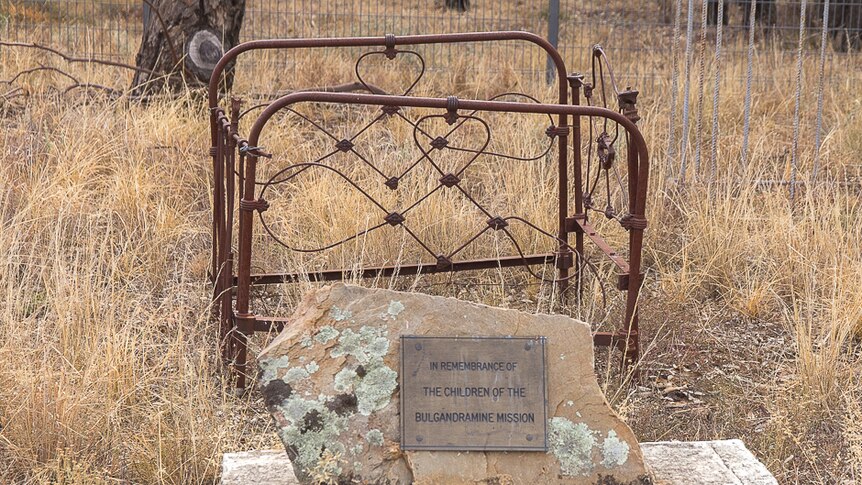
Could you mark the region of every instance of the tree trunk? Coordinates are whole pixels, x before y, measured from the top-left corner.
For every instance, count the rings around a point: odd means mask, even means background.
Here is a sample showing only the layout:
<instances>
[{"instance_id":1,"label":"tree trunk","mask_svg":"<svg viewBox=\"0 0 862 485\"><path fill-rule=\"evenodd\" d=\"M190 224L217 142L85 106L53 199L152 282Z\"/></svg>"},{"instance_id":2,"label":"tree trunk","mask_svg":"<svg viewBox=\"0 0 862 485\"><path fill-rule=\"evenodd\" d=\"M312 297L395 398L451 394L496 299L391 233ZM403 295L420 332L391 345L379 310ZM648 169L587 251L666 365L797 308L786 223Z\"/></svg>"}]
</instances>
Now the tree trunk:
<instances>
[{"instance_id":1,"label":"tree trunk","mask_svg":"<svg viewBox=\"0 0 862 485\"><path fill-rule=\"evenodd\" d=\"M175 90L185 85L194 86L206 85L217 62L224 52L237 44L245 10L245 0L143 0L151 9L136 59L136 66L155 72L150 74L138 70L132 82L132 89L135 94L142 94L166 87ZM227 86L232 85L231 65L226 73Z\"/></svg>"},{"instance_id":2,"label":"tree trunk","mask_svg":"<svg viewBox=\"0 0 862 485\"><path fill-rule=\"evenodd\" d=\"M470 7L470 0L446 0L445 4L448 9L456 10L462 12L466 12Z\"/></svg>"}]
</instances>

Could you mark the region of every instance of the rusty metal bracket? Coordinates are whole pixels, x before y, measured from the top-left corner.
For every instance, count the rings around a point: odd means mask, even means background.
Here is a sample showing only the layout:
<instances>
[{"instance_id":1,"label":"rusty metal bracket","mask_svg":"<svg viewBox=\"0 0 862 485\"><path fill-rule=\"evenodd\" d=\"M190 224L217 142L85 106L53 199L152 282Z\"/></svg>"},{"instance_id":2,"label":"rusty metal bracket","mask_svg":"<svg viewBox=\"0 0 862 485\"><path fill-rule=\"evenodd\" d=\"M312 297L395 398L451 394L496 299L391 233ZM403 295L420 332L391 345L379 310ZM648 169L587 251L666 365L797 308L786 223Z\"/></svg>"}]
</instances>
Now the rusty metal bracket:
<instances>
[{"instance_id":1,"label":"rusty metal bracket","mask_svg":"<svg viewBox=\"0 0 862 485\"><path fill-rule=\"evenodd\" d=\"M256 200L251 200L241 199L239 203L239 209L242 211L256 211L260 213L264 212L270 207L269 203L264 199L260 198Z\"/></svg>"},{"instance_id":2,"label":"rusty metal bracket","mask_svg":"<svg viewBox=\"0 0 862 485\"><path fill-rule=\"evenodd\" d=\"M617 289L624 291L629 289L630 276L629 273L618 273L617 276ZM643 281L645 276L644 273L640 273L638 278L637 285L640 286Z\"/></svg>"},{"instance_id":3,"label":"rusty metal bracket","mask_svg":"<svg viewBox=\"0 0 862 485\"><path fill-rule=\"evenodd\" d=\"M458 184L461 180L459 177L451 173L448 173L439 179L440 183L448 188L450 188Z\"/></svg>"},{"instance_id":4,"label":"rusty metal bracket","mask_svg":"<svg viewBox=\"0 0 862 485\"><path fill-rule=\"evenodd\" d=\"M548 127L545 132L547 136L551 138L567 136L570 132L570 126L555 126L551 125L553 126Z\"/></svg>"},{"instance_id":5,"label":"rusty metal bracket","mask_svg":"<svg viewBox=\"0 0 862 485\"><path fill-rule=\"evenodd\" d=\"M580 73L573 73L567 76L567 80L571 89L574 91L580 90L579 89L584 86L584 75Z\"/></svg>"},{"instance_id":6,"label":"rusty metal bracket","mask_svg":"<svg viewBox=\"0 0 862 485\"><path fill-rule=\"evenodd\" d=\"M638 330L628 330L621 329L614 332L597 332L593 334L594 346L613 347L627 354L638 353Z\"/></svg>"},{"instance_id":7,"label":"rusty metal bracket","mask_svg":"<svg viewBox=\"0 0 862 485\"><path fill-rule=\"evenodd\" d=\"M501 230L509 226L508 222L504 219L498 216L492 218L487 221L488 226L496 231Z\"/></svg>"},{"instance_id":8,"label":"rusty metal bracket","mask_svg":"<svg viewBox=\"0 0 862 485\"><path fill-rule=\"evenodd\" d=\"M388 116L392 116L399 112L401 107L397 106L383 106L381 109L382 112Z\"/></svg>"},{"instance_id":9,"label":"rusty metal bracket","mask_svg":"<svg viewBox=\"0 0 862 485\"><path fill-rule=\"evenodd\" d=\"M458 119L458 113L459 101L457 97L453 96L449 96L447 99L447 106L446 108L447 112L444 116L445 121L450 125L453 125Z\"/></svg>"},{"instance_id":10,"label":"rusty metal bracket","mask_svg":"<svg viewBox=\"0 0 862 485\"><path fill-rule=\"evenodd\" d=\"M579 233L583 234L584 230L581 224L586 222L586 213L579 213L565 219L565 228L568 233Z\"/></svg>"},{"instance_id":11,"label":"rusty metal bracket","mask_svg":"<svg viewBox=\"0 0 862 485\"><path fill-rule=\"evenodd\" d=\"M561 270L564 269L568 269L574 267L574 255L573 251L567 249L563 251L557 252L555 253L556 257L556 268Z\"/></svg>"},{"instance_id":12,"label":"rusty metal bracket","mask_svg":"<svg viewBox=\"0 0 862 485\"><path fill-rule=\"evenodd\" d=\"M384 53L387 59L391 60L395 58L397 54L396 45L396 38L394 34L386 34L384 37L384 42L385 48Z\"/></svg>"},{"instance_id":13,"label":"rusty metal bracket","mask_svg":"<svg viewBox=\"0 0 862 485\"><path fill-rule=\"evenodd\" d=\"M644 216L628 213L621 217L619 222L621 226L627 230L645 230L648 226L648 221Z\"/></svg>"},{"instance_id":14,"label":"rusty metal bracket","mask_svg":"<svg viewBox=\"0 0 862 485\"><path fill-rule=\"evenodd\" d=\"M246 155L267 158L272 158L272 155L263 151L266 148L262 146L248 146L247 144L239 147L239 153L242 155Z\"/></svg>"},{"instance_id":15,"label":"rusty metal bracket","mask_svg":"<svg viewBox=\"0 0 862 485\"><path fill-rule=\"evenodd\" d=\"M247 336L253 335L255 329L256 321L256 315L253 313L236 313L234 318L236 323L236 330L240 333Z\"/></svg>"},{"instance_id":16,"label":"rusty metal bracket","mask_svg":"<svg viewBox=\"0 0 862 485\"><path fill-rule=\"evenodd\" d=\"M625 91L621 92L618 96L619 107L623 115L635 123L641 119L638 113L637 106L637 99L639 92L630 88Z\"/></svg>"},{"instance_id":17,"label":"rusty metal bracket","mask_svg":"<svg viewBox=\"0 0 862 485\"><path fill-rule=\"evenodd\" d=\"M443 270L452 268L453 264L450 258L444 255L438 255L436 258L436 268L439 270Z\"/></svg>"}]
</instances>

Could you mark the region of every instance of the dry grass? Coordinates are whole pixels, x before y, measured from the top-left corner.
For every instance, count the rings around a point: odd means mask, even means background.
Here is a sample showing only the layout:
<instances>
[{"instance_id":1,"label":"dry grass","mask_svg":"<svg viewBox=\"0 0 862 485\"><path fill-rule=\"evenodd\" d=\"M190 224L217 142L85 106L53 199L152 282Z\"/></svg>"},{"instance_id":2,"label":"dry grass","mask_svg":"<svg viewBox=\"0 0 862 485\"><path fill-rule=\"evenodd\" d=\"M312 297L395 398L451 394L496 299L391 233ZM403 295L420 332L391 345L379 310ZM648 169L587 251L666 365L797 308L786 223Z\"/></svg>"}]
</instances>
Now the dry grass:
<instances>
[{"instance_id":1,"label":"dry grass","mask_svg":"<svg viewBox=\"0 0 862 485\"><path fill-rule=\"evenodd\" d=\"M234 398L216 357L216 331L208 321L210 295L205 276L209 254L210 188L206 113L199 92L143 106L76 96L61 98L45 88L62 80L49 74L24 81L31 98L0 103L3 127L0 147L0 482L86 483L124 481L148 483L208 483L216 480L222 452L277 444L257 397ZM753 181L788 176L794 67L776 47L761 48L758 67L773 70L772 78L755 86L749 167L739 168L744 60L736 57L725 63L717 180L708 186L692 182L682 191L673 180L679 167L666 165L667 97L648 92L642 94L642 126L654 155L645 259L650 271L642 303L644 333L652 342L646 358L647 388L655 391L654 368L696 369L686 383L705 392L705 406L669 411L659 391L644 394L619 387L610 373L603 377L609 394L643 439L698 439L742 437L784 483L838 483L862 480L862 418L859 339L862 334L862 244L862 209L856 189L827 183L800 191L792 210L785 189L759 189ZM377 220L375 210L333 176L311 174L270 191L272 227L289 242L311 246L349 235ZM548 285L524 286L533 280L515 271L483 273L473 277L405 279L364 283L445 294L533 311L564 311L598 323L606 316L592 293L580 308L559 307ZM554 162L544 159L526 164L491 159L477 162L470 185L491 208L519 213L552 228ZM834 70L825 101L824 181L854 178L862 148L858 70ZM275 246L258 244L256 265L297 269L414 260L423 253L386 227L322 257L299 257ZM516 88L554 99L550 88L520 79L509 65L484 74L471 58L458 58L444 71L430 73L418 93L484 97ZM456 245L481 222L463 200L440 193L414 214L415 228L441 247ZM265 172L320 152L323 139L286 117L265 134L265 145L277 155ZM405 124L391 123L369 135L362 146L383 167L394 170L417 153L402 142L412 136ZM352 65L336 54L303 57L292 81L296 87L351 81ZM511 152L537 153L547 121L537 117L503 124L493 132L492 146ZM814 89L805 91L800 179L811 173ZM6 51L0 68L0 80L43 59L34 53ZM366 120L372 110L322 108L319 116L332 126ZM284 315L303 284L262 299L265 310ZM421 195L425 171L421 168L401 200L383 189L375 195L396 206ZM241 77L238 90L287 88L284 82L260 74ZM74 73L89 81L121 86L117 73L79 66ZM395 87L405 81L392 71L369 67L376 83ZM702 178L708 178L710 105L705 111ZM346 158L334 161L367 183L374 177ZM521 233L526 246L545 250L549 241ZM512 251L506 241L488 238L489 253ZM813 59L806 64L805 86L817 86ZM859 64L859 57L838 58L839 66ZM509 170L502 178L491 177L492 165ZM667 60L659 53L641 62L660 64ZM611 232L610 239L620 243L624 234ZM458 167L464 158L441 161ZM666 79L655 90L669 92ZM258 58L258 67L276 59Z\"/></svg>"}]
</instances>

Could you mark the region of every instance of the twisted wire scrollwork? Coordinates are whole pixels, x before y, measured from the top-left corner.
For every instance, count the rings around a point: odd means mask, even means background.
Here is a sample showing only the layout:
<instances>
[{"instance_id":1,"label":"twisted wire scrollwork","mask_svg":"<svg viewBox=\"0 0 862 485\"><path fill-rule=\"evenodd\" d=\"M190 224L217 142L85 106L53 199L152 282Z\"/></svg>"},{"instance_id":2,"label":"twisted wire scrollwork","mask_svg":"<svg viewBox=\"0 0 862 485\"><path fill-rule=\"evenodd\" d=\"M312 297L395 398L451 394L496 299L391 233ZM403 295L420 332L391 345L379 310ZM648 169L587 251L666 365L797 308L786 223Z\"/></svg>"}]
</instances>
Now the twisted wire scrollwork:
<instances>
[{"instance_id":1,"label":"twisted wire scrollwork","mask_svg":"<svg viewBox=\"0 0 862 485\"><path fill-rule=\"evenodd\" d=\"M553 147L554 137L564 134L553 125L553 119L549 114L548 143L538 154L516 155L489 149L492 139L492 126L475 111L453 116L452 111L446 114L432 114L413 118L400 106L387 106L348 138L340 138L321 123L292 108L285 108L284 112L323 134L334 143L334 147L313 160L289 165L278 170L265 181L256 183L261 189L260 195L261 201L275 185L287 183L308 170L325 170L334 174L376 207L383 217L380 222L339 240L320 247L300 247L291 245L278 236L262 210L257 214L265 232L276 242L289 250L304 253L320 252L336 248L388 225L399 227L429 255L437 260L439 265L452 264L452 260L488 232L499 232L510 242L526 270L533 278L546 283L560 283L576 277L579 273L560 278L548 278L539 274L530 267L523 246L512 232L512 223L523 226L552 241L558 249L571 251L577 259L579 267L587 268L599 281L597 268L564 240L520 216L495 214L484 206L463 185L468 169L482 156L523 162L536 161L548 157ZM434 251L408 224L408 214L439 190L455 189L474 207L487 218L484 224L450 252ZM342 170L324 163L339 153L351 155L382 179L383 183L393 191L397 191L399 183L421 164L428 164L440 177L433 188L399 212L385 205ZM359 138L373 126L385 120L394 120L406 123L412 127L413 144L421 154L402 170L394 173L387 173L361 152ZM361 66L363 62L374 56L384 56L390 60L402 55L414 57L419 61L420 69L417 75L403 91L403 95L408 95L415 89L425 72L425 61L418 52L388 48L384 50L368 52L358 58L353 70L363 89L373 92L381 90L363 78ZM459 146L453 143L451 137L470 124L480 125L482 134L478 147ZM467 154L467 161L449 171L435 160L434 153L447 150ZM605 152L600 157L607 173L613 162L613 141L604 133ZM451 125L441 136L434 136L424 125L442 119ZM507 92L488 98L492 101L507 98L518 98L539 104L539 99L522 93ZM602 302L606 305L607 299L605 288L601 283ZM595 127L591 117L590 122L591 143ZM261 104L248 109L242 115L246 114L265 105Z\"/></svg>"}]
</instances>

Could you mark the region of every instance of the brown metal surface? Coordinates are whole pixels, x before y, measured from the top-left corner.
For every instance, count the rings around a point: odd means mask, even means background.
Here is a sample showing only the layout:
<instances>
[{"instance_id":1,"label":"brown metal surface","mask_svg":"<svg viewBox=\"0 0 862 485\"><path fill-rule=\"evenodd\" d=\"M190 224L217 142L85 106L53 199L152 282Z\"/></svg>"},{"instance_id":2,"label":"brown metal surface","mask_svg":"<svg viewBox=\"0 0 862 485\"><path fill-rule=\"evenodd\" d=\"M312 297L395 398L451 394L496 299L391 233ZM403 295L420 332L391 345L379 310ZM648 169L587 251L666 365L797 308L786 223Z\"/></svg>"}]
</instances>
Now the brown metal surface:
<instances>
[{"instance_id":1,"label":"brown metal surface","mask_svg":"<svg viewBox=\"0 0 862 485\"><path fill-rule=\"evenodd\" d=\"M277 284L304 281L341 281L351 277L369 278L399 276L473 270L516 267L530 265L552 264L556 258L556 254L541 254L539 255L513 256L508 257L479 259L453 262L451 266L446 268L440 268L435 261L430 263L409 265L370 267L357 271L353 269L336 269L299 274L295 273L282 273L252 274L250 278L253 285Z\"/></svg>"},{"instance_id":2,"label":"brown metal surface","mask_svg":"<svg viewBox=\"0 0 862 485\"><path fill-rule=\"evenodd\" d=\"M401 406L401 448L407 450L500 450L547 451L547 399L545 357L545 339L541 337L445 337L401 336L400 402Z\"/></svg>"},{"instance_id":3,"label":"brown metal surface","mask_svg":"<svg viewBox=\"0 0 862 485\"><path fill-rule=\"evenodd\" d=\"M213 172L213 260L211 269L223 343L223 358L237 370L237 387L244 388L247 340L254 332L285 325L284 319L256 316L250 304L252 285L313 281L331 281L354 277L408 275L521 266L537 279L555 284L564 298L569 287L582 288L581 281L588 271L597 275L596 266L587 258L583 241L590 240L629 278L619 278L626 286L626 308L623 324L613 337L597 337L596 342L623 348L624 365L637 360L637 301L641 282L640 255L646 220L644 214L649 164L645 141L637 127L637 92L629 89L619 93L605 54L596 47L591 84L580 75L568 75L561 57L544 39L526 32L488 32L478 33L366 38L269 40L244 43L226 53L213 74L209 94L211 116ZM543 104L536 97L520 93L506 93L484 100L415 97L410 95L426 69L421 54L398 46L440 43L490 42L520 39L543 47L558 68L559 103ZM312 91L299 89L270 103L241 110L238 101L232 101L229 116L218 104L218 85L223 69L240 54L251 50L359 46L384 48L359 55L354 69L358 82ZM380 211L378 223L352 236L321 247L292 247L267 220L268 194L277 185L286 183L305 171L326 172L342 180ZM251 272L253 226L259 225L272 241L294 252L314 253L326 251L388 226L399 228L426 254L426 261L410 265L369 267L359 270L325 269L307 274ZM496 213L470 192L471 167L481 156L532 162L548 158L557 145L557 227L551 231L515 214ZM411 229L413 211L437 191L456 191L485 218L459 247L438 249ZM272 157L262 146L268 122L277 112L294 116L333 141L321 156L286 166L268 178L259 179L260 160ZM517 156L488 149L494 127L482 116L493 113L548 115L547 148L533 156ZM407 124L420 155L405 170L390 174L361 154L359 135L382 120ZM437 174L434 189L406 207L388 207L342 167L328 163L333 154L349 155L391 191L398 191L409 173L421 164ZM373 55L392 60L403 55L418 59L422 72L398 95L389 95L361 78L360 63ZM379 106L382 113L346 138L299 111L300 107L327 105ZM593 212L615 220L629 233L629 249L621 254L610 247L589 222ZM461 256L486 233L496 233L511 243L515 254L482 259L466 259ZM554 253L527 255L513 232L515 226L523 227L556 245ZM469 123L484 133L473 148L455 146L450 137ZM437 152L459 150L468 160L450 173L435 161ZM253 110L262 108L246 139L239 135L239 120ZM432 136L425 127L435 120L443 120L450 128L443 135ZM588 130L586 169L581 166L581 125ZM618 105L610 110L604 80L606 70ZM538 264L554 265L556 277L546 277L530 268ZM411 114L414 108L438 111L416 117ZM616 154L615 143L627 146L624 157ZM617 158L624 159L624 173L619 172ZM574 214L570 214L570 193L574 200ZM375 94L349 93L354 88ZM580 106L582 89L588 105ZM574 247L569 242L569 233L575 233ZM238 230L234 228L234 215L239 217Z\"/></svg>"}]
</instances>

